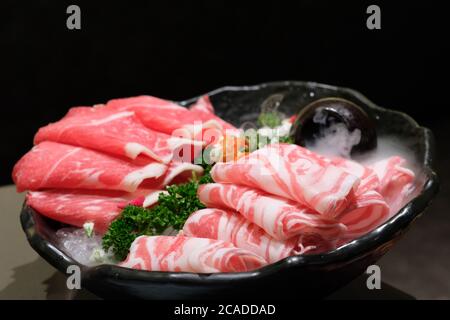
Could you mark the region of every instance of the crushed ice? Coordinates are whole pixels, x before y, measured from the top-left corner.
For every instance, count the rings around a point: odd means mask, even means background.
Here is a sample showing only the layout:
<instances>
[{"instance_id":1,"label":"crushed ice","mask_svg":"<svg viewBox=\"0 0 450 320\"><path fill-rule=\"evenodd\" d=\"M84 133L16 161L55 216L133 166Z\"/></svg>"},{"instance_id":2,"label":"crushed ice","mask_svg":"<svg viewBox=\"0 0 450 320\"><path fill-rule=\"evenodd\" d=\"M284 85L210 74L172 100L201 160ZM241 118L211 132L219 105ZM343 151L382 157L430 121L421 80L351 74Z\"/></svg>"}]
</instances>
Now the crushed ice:
<instances>
[{"instance_id":1,"label":"crushed ice","mask_svg":"<svg viewBox=\"0 0 450 320\"><path fill-rule=\"evenodd\" d=\"M112 250L105 251L102 247L102 237L95 233L90 236L87 235L84 229L80 228L61 228L56 233L56 237L60 248L75 260L81 264L89 266L93 266L101 264L116 264Z\"/></svg>"}]
</instances>

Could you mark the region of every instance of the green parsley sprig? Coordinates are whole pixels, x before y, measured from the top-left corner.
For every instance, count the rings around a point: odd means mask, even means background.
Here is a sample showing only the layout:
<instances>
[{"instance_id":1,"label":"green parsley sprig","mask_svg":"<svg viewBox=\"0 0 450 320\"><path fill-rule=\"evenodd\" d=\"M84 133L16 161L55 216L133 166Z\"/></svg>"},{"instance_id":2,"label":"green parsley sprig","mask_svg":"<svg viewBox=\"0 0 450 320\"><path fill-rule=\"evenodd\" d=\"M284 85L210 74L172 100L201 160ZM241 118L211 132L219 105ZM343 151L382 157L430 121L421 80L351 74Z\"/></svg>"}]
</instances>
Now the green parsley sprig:
<instances>
[{"instance_id":1,"label":"green parsley sprig","mask_svg":"<svg viewBox=\"0 0 450 320\"><path fill-rule=\"evenodd\" d=\"M104 250L112 248L116 258L121 261L125 259L128 254L131 244L138 236L145 235L157 235L163 233L166 229L170 227L176 230L180 230L191 213L205 207L200 201L197 196L197 191L199 184L213 182L210 175L211 165L205 165L205 171L203 175L199 180L195 176L190 182L176 185L171 185L166 188L168 194L160 193L158 200L158 204L149 209L137 206L129 205L123 209L122 213L116 220L112 222L109 228L103 237L102 242Z\"/></svg>"}]
</instances>

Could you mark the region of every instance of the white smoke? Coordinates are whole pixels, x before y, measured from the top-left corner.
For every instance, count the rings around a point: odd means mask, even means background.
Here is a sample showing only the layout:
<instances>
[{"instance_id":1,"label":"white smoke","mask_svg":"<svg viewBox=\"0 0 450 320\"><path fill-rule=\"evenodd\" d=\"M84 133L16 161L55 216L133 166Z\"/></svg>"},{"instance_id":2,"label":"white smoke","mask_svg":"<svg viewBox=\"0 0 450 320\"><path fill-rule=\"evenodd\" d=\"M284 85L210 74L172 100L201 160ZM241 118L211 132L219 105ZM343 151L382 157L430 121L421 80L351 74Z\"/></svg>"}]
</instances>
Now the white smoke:
<instances>
[{"instance_id":1,"label":"white smoke","mask_svg":"<svg viewBox=\"0 0 450 320\"><path fill-rule=\"evenodd\" d=\"M341 123L337 123L322 131L319 138L314 141L307 142L306 147L311 150L327 157L331 157L336 156L350 158L364 165L369 165L377 161L385 159L394 156L399 156L405 159L407 167L417 173L420 167L414 152L411 147L413 142L406 139L401 139L395 136L379 136L377 139L377 147L373 150L358 154L351 157L350 154L352 148L359 143L361 136L361 132L357 129L350 132L345 125Z\"/></svg>"},{"instance_id":2,"label":"white smoke","mask_svg":"<svg viewBox=\"0 0 450 320\"><path fill-rule=\"evenodd\" d=\"M350 132L344 123L336 123L322 130L319 136L313 141L306 141L306 148L325 156L338 156L348 158L350 158L350 154L353 147L359 143L361 138L361 132L358 128ZM313 120L316 122L316 115Z\"/></svg>"}]
</instances>

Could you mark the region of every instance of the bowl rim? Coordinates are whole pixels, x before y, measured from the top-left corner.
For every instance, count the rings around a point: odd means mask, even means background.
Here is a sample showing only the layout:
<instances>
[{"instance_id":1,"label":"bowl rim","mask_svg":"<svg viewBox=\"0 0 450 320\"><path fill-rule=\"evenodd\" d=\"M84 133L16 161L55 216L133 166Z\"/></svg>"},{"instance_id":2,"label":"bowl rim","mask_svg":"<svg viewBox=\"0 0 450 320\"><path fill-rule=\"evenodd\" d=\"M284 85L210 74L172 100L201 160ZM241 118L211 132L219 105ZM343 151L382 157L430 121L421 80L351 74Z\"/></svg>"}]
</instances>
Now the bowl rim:
<instances>
[{"instance_id":1,"label":"bowl rim","mask_svg":"<svg viewBox=\"0 0 450 320\"><path fill-rule=\"evenodd\" d=\"M423 132L425 148L423 162L423 172L426 178L422 192L405 205L397 214L375 229L368 233L334 250L319 254L291 256L253 271L230 273L202 273L180 272L147 271L131 269L115 265L105 264L94 266L82 265L54 245L37 231L34 216L40 214L24 203L20 217L22 227L32 248L57 269L64 273L69 265L78 265L82 270L82 284L84 279L95 277L112 277L119 279L159 282L195 283L202 284L215 283L227 283L244 279L256 279L266 277L288 268L305 268L311 266L325 266L334 263L342 263L352 261L360 258L405 232L409 224L419 216L428 207L439 188L439 179L433 168L434 156L434 140L432 132L427 128L419 125L415 120L405 113L399 111L383 108L375 104L358 91L349 88L307 81L276 81L247 86L224 86L192 98L177 102L184 106L190 105L203 95L213 96L226 91L256 91L264 88L278 86L302 86L313 90L319 88L326 89L349 94L362 102L370 108L385 113L396 114L404 118L413 127Z\"/></svg>"}]
</instances>

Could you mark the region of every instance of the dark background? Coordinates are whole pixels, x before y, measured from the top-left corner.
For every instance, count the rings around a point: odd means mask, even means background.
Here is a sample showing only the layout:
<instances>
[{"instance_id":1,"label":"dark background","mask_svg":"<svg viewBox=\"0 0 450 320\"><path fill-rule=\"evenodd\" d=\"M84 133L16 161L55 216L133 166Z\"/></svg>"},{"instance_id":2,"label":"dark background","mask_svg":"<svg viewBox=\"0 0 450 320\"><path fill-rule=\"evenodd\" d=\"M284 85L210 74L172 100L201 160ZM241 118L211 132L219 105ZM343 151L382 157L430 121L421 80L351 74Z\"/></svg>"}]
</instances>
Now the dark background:
<instances>
[{"instance_id":1,"label":"dark background","mask_svg":"<svg viewBox=\"0 0 450 320\"><path fill-rule=\"evenodd\" d=\"M435 134L439 151L437 168L443 182L450 179L449 166L450 123L446 113L448 106L448 66L449 52L448 11L443 7L444 1L370 1L331 1L311 0L282 2L205 0L177 2L171 1L119 2L42 1L17 1L1 1L0 10L1 117L0 184L10 184L12 166L32 145L32 138L38 128L63 116L69 107L77 105L90 105L118 97L147 94L174 100L183 100L225 85L245 85L278 80L307 80L355 88L379 105L407 112L421 124L431 128ZM442 190L429 215L396 250L396 254L383 259L384 264L396 265L387 271L387 277L395 284L419 297L450 297L450 252L449 191L444 183ZM66 7L74 3L81 7L81 30L67 30L66 25ZM381 8L382 30L367 30L366 25L368 4L378 4ZM418 273L429 270L418 283L414 282Z\"/></svg>"},{"instance_id":2,"label":"dark background","mask_svg":"<svg viewBox=\"0 0 450 320\"><path fill-rule=\"evenodd\" d=\"M39 127L58 119L72 106L100 103L112 98L145 94L176 100L182 100L225 85L242 85L279 80L308 80L355 88L380 105L405 111L425 125L433 128L435 120L441 120L441 111L450 104L446 101L448 77L443 67L449 57L443 46L449 41L445 9L437 2L388 1L384 2L306 0L302 1L243 1L237 2L220 0L190 1L104 2L56 1L15 1L2 1L0 21L1 57L1 76L4 80L1 89L1 135L2 140L0 184L11 183L10 172L13 165L31 146L33 135ZM366 28L366 7L374 2L381 7L382 30L370 30ZM81 8L81 30L67 30L66 25L66 9L69 4L78 4Z\"/></svg>"}]
</instances>

